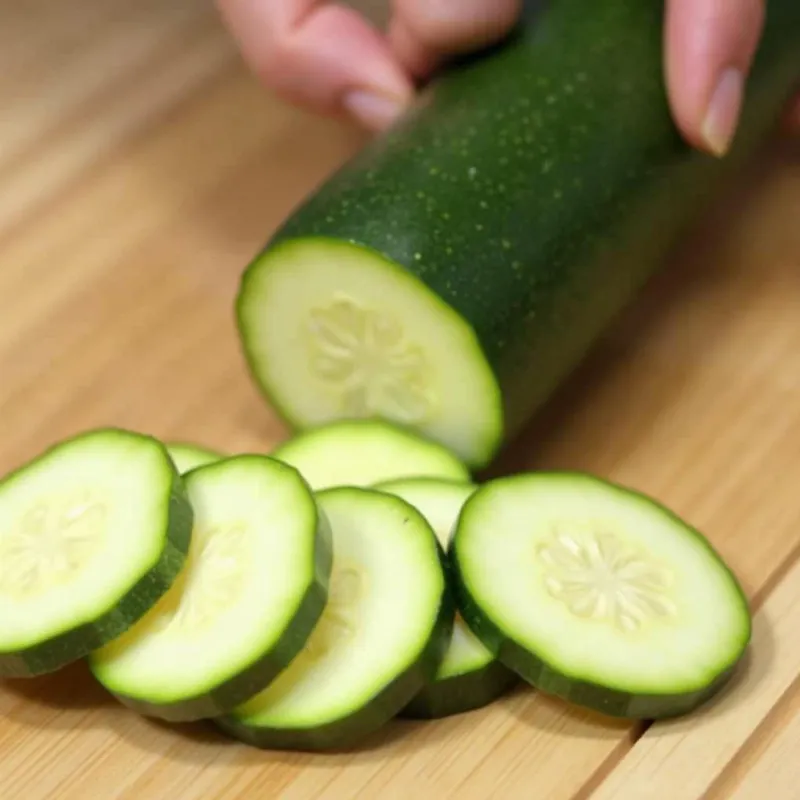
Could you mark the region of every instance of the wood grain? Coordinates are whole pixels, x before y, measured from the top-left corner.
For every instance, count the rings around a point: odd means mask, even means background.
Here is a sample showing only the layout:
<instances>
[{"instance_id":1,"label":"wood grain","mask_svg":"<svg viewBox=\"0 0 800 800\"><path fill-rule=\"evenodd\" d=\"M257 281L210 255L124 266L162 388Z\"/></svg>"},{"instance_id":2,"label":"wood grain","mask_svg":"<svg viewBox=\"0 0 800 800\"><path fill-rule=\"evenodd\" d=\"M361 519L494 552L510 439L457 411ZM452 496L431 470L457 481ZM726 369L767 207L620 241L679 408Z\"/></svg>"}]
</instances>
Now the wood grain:
<instances>
[{"instance_id":1,"label":"wood grain","mask_svg":"<svg viewBox=\"0 0 800 800\"><path fill-rule=\"evenodd\" d=\"M790 144L772 150L681 250L505 459L503 467L548 466L588 469L654 494L705 531L737 571L758 609L752 662L732 690L692 719L648 728L599 718L522 689L487 709L438 723L396 722L353 754L315 756L256 751L229 741L205 725L165 726L140 718L118 706L93 683L81 665L42 680L5 683L0 689L0 783L5 797L29 800L244 798L435 798L660 799L754 797L759 790L787 800L800 779L797 675L800 655L793 614L800 601L800 497L797 490L800 437L800 151ZM286 433L246 378L233 326L232 304L242 267L297 200L364 141L356 130L288 108L267 95L245 71L208 0L124 3L120 0L32 0L0 10L0 467L5 472L55 440L94 425L119 424L227 450L266 449Z\"/></svg>"}]
</instances>

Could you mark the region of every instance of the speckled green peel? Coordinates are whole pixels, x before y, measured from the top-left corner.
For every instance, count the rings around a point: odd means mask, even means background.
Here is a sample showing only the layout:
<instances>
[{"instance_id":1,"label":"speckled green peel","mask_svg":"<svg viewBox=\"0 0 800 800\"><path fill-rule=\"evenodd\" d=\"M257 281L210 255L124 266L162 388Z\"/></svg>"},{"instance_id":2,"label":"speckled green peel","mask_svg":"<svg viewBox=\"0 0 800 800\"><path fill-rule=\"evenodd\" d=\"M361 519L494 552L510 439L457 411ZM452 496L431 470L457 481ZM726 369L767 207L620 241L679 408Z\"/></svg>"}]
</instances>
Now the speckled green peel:
<instances>
[{"instance_id":1,"label":"speckled green peel","mask_svg":"<svg viewBox=\"0 0 800 800\"><path fill-rule=\"evenodd\" d=\"M552 0L510 41L490 54L464 60L433 82L414 107L392 130L374 140L299 206L245 273L239 300L239 325L245 354L257 383L296 427L317 422L305 402L318 391L274 373L276 354L299 353L297 322L267 324L276 309L326 305L334 296L309 298L317 283L309 279L304 289L269 283L279 270L294 268L301 252L314 253L317 273L340 287L349 268L341 252L363 253L361 279L347 284L347 300L373 306L361 289L370 270L395 292L402 283L391 276L402 270L415 282L419 305L398 300L386 290L380 314L398 319L408 340L431 347L430 327L421 330L410 319L415 309L437 298L444 330L450 323L469 331L476 344L451 350L451 360L472 363L475 374L490 369L504 409L496 411L486 392L484 435L473 441L472 418L455 432L436 429L420 416L410 423L427 428L476 467L494 454L498 438L513 436L583 358L605 328L663 262L664 256L736 167L747 159L772 125L797 78L796 58L800 13L796 0L771 1L734 149L723 161L689 148L673 124L663 80L663 3L611 0ZM443 406L456 410L476 399L462 382L452 382L442 393ZM360 413L356 402L347 409L330 402L325 418ZM344 381L344 365L326 363L324 369ZM371 405L381 415L393 415L391 401Z\"/></svg>"},{"instance_id":2,"label":"speckled green peel","mask_svg":"<svg viewBox=\"0 0 800 800\"><path fill-rule=\"evenodd\" d=\"M745 652L751 636L751 620L746 597L732 572L700 534L654 500L632 490L580 473L527 473L487 482L465 505L450 551L457 604L470 629L499 660L540 691L614 717L653 719L687 714L717 694L728 682ZM506 575L501 584L490 576Z\"/></svg>"}]
</instances>

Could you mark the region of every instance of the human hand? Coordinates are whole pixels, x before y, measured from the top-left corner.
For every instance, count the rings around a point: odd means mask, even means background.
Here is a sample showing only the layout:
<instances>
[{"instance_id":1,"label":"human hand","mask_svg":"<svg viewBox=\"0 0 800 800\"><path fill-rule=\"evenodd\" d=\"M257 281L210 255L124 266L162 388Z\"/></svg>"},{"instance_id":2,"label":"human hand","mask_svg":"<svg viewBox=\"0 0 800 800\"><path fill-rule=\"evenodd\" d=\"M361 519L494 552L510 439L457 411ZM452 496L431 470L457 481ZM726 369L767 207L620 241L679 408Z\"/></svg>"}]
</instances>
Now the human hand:
<instances>
[{"instance_id":1,"label":"human hand","mask_svg":"<svg viewBox=\"0 0 800 800\"><path fill-rule=\"evenodd\" d=\"M506 36L519 16L522 0L392 0L392 18L385 37L352 9L322 0L217 0L218 6L246 61L262 80L284 98L324 113L344 110L370 129L379 130L389 125L413 97L417 80L426 78L446 58L491 44ZM748 71L759 41L763 24L765 0L667 0L665 78L673 116L685 139L698 148L720 156L726 152L735 133ZM800 101L790 115L795 126L800 129Z\"/></svg>"}]
</instances>

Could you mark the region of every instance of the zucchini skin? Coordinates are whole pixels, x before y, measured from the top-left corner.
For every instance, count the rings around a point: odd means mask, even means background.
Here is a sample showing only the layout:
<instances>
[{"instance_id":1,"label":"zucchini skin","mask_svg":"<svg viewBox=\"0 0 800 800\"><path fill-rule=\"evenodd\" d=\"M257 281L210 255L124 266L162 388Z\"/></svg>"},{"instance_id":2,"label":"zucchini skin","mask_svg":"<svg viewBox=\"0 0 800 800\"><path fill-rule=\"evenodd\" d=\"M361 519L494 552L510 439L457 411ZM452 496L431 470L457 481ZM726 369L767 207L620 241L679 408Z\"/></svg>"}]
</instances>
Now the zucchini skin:
<instances>
[{"instance_id":1,"label":"zucchini skin","mask_svg":"<svg viewBox=\"0 0 800 800\"><path fill-rule=\"evenodd\" d=\"M513 437L584 357L598 337L659 267L675 240L715 194L732 168L748 158L774 121L797 78L796 52L800 46L800 7L795 0L770 0L764 35L752 73L737 142L730 156L720 161L688 147L674 126L665 92L662 49L664 3L627 0L555 0L536 4L516 34L499 48L453 65L428 87L414 107L395 127L370 143L299 205L264 250L298 239L315 238L345 241L378 253L409 271L471 324L503 394L504 438ZM239 319L246 360L251 358ZM245 272L258 267L258 256ZM293 425L286 410L277 409Z\"/></svg>"},{"instance_id":2,"label":"zucchini skin","mask_svg":"<svg viewBox=\"0 0 800 800\"><path fill-rule=\"evenodd\" d=\"M194 515L184 483L173 465L167 504L168 529L164 546L156 562L118 602L92 622L68 630L48 640L26 649L12 653L0 653L0 678L30 678L57 671L68 664L86 657L94 650L101 648L123 634L148 612L172 586L185 564L190 544ZM37 461L86 437L105 437L112 439L116 436L134 437L161 445L154 437L114 428L105 428L91 431L58 443L43 453ZM4 481L12 479L17 473L28 468L29 464L10 474Z\"/></svg>"},{"instance_id":3,"label":"zucchini skin","mask_svg":"<svg viewBox=\"0 0 800 800\"><path fill-rule=\"evenodd\" d=\"M242 742L259 748L306 751L339 751L349 749L380 728L398 714L425 685L433 679L449 646L455 615L455 604L449 583L445 581L438 612L426 644L419 658L364 706L351 715L317 727L302 729L284 729L253 726L232 714L219 717L213 720L220 729ZM442 568L446 576L447 562L445 552L436 542Z\"/></svg>"},{"instance_id":4,"label":"zucchini skin","mask_svg":"<svg viewBox=\"0 0 800 800\"><path fill-rule=\"evenodd\" d=\"M310 636L325 607L333 559L332 536L330 525L316 503L318 521L315 542L314 578L299 604L292 623L285 631L272 649L255 660L245 669L207 693L171 703L152 703L105 687L120 703L142 715L161 719L168 722L188 722L217 717L230 711L262 690L283 671L300 651Z\"/></svg>"},{"instance_id":5,"label":"zucchini skin","mask_svg":"<svg viewBox=\"0 0 800 800\"><path fill-rule=\"evenodd\" d=\"M422 688L404 708L399 716L410 719L436 719L463 713L484 707L502 696L519 682L518 675L502 663L496 660L479 669L442 679L437 679Z\"/></svg>"},{"instance_id":6,"label":"zucchini skin","mask_svg":"<svg viewBox=\"0 0 800 800\"><path fill-rule=\"evenodd\" d=\"M682 693L648 693L623 691L567 675L551 667L546 660L535 655L519 644L487 615L469 590L459 561L457 542L455 537L448 554L452 570L454 595L463 618L472 631L491 652L495 653L498 660L519 675L524 681L543 693L611 717L639 720L654 720L680 716L690 713L719 693L732 678L751 639L752 627L748 600L737 578L720 558L720 566L727 571L736 589L747 623L740 657L722 668L710 682L694 691ZM624 492L637 496L662 512L676 519L684 527L693 532L704 546L718 558L718 554L709 541L662 504L641 492L625 487ZM583 473L563 471L549 473L553 475L586 477ZM512 481L525 477L523 473L494 481ZM464 519L469 514L466 508Z\"/></svg>"}]
</instances>

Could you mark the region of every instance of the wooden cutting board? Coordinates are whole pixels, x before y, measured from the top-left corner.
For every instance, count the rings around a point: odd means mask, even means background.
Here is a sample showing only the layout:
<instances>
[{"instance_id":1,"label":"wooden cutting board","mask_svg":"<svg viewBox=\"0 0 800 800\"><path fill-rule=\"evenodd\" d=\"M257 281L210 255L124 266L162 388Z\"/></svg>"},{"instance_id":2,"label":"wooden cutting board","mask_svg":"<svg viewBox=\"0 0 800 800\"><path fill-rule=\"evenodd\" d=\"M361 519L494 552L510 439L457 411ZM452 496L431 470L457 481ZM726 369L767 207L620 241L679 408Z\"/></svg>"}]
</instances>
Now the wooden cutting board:
<instances>
[{"instance_id":1,"label":"wooden cutting board","mask_svg":"<svg viewBox=\"0 0 800 800\"><path fill-rule=\"evenodd\" d=\"M773 151L674 258L671 265L607 337L558 400L508 456L507 468L553 466L592 470L653 494L707 532L740 576L757 609L752 657L729 692L694 717L649 728L607 721L522 689L483 711L431 724L394 723L354 754L313 756L258 751L229 741L204 725L168 726L139 718L116 704L78 666L46 679L2 684L0 691L0 785L4 799L192 800L401 798L663 800L800 796L800 561L800 147L788 145ZM267 449L285 434L245 375L233 328L232 303L242 266L297 200L362 142L358 132L277 104L247 75L207 1L26 0L0 10L0 468L6 471L54 441L89 426L115 424L229 450Z\"/></svg>"}]
</instances>

